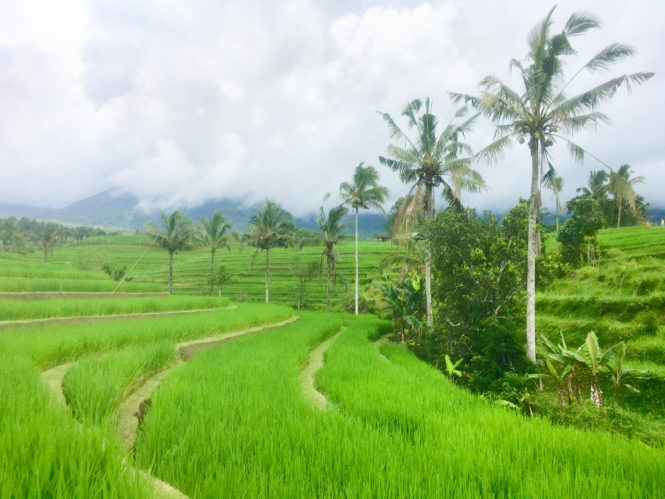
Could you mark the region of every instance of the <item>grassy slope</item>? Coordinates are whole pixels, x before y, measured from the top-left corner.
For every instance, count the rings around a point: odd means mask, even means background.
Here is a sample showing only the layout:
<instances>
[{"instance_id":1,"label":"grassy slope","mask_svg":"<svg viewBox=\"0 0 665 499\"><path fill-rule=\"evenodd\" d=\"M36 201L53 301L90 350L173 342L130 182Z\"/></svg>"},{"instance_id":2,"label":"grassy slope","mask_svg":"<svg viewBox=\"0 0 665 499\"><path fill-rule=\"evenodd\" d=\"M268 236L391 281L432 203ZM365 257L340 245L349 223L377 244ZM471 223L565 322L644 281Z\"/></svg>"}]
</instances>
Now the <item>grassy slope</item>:
<instances>
[{"instance_id":1,"label":"grassy slope","mask_svg":"<svg viewBox=\"0 0 665 499\"><path fill-rule=\"evenodd\" d=\"M653 375L653 379L630 381L641 389L641 394L624 393L621 402L631 410L662 419L665 407L665 324L665 228L640 226L620 229L606 229L599 232L600 258L598 265L583 267L574 271L573 276L555 281L550 288L538 295L537 312L537 331L558 342L560 331L564 334L569 344L576 346L582 343L588 332L595 331L602 347L608 347L619 341L627 341L627 366L635 368L648 369Z\"/></svg>"}]
</instances>

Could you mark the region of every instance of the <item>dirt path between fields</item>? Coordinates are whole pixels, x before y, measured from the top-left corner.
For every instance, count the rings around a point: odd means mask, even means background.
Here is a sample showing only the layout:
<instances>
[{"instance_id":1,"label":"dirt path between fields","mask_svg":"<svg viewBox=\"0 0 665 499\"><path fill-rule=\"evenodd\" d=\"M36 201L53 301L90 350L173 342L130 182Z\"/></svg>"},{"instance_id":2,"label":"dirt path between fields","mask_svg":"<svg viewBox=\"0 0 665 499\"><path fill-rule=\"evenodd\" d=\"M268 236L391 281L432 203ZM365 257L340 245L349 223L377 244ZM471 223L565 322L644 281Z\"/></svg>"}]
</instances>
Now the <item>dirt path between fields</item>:
<instances>
[{"instance_id":1,"label":"dirt path between fields","mask_svg":"<svg viewBox=\"0 0 665 499\"><path fill-rule=\"evenodd\" d=\"M297 315L285 320L261 325L241 330L179 343L175 346L177 354L175 364L166 369L145 377L128 389L129 394L121 403L117 411L118 419L118 430L126 450L131 451L134 446L137 430L150 403L150 397L165 378L179 368L197 352L210 348L237 337L287 325L299 319ZM43 372L41 378L56 401L66 407L66 401L62 387L63 380L68 370L75 362L69 362L54 367ZM156 496L181 499L188 497L169 484L153 476L146 471L138 469L127 463L132 470L152 482Z\"/></svg>"},{"instance_id":2,"label":"dirt path between fields","mask_svg":"<svg viewBox=\"0 0 665 499\"><path fill-rule=\"evenodd\" d=\"M94 321L102 319L107 320L117 320L135 318L147 318L174 315L182 315L223 310L229 310L237 308L234 304L229 306L199 309L177 310L171 310L152 312L129 313L123 314L107 314L84 316L52 317L33 319L28 319L8 320L0 321L0 330L20 326L26 326L46 324L76 324Z\"/></svg>"},{"instance_id":3,"label":"dirt path between fields","mask_svg":"<svg viewBox=\"0 0 665 499\"><path fill-rule=\"evenodd\" d=\"M301 385L306 398L317 408L321 410L325 410L329 402L325 396L315 388L315 375L324 366L324 354L346 328L342 327L339 332L335 334L321 343L310 352L307 363L301 371L300 376Z\"/></svg>"},{"instance_id":4,"label":"dirt path between fields","mask_svg":"<svg viewBox=\"0 0 665 499\"><path fill-rule=\"evenodd\" d=\"M181 367L187 361L200 351L208 349L235 338L269 329L281 327L298 320L298 315L282 321L261 325L237 331L180 343L176 347L177 354L175 363L170 367L144 379L129 389L130 394L122 401L117 411L118 417L118 431L126 450L130 451L134 447L137 430L150 404L150 398L165 378Z\"/></svg>"}]
</instances>

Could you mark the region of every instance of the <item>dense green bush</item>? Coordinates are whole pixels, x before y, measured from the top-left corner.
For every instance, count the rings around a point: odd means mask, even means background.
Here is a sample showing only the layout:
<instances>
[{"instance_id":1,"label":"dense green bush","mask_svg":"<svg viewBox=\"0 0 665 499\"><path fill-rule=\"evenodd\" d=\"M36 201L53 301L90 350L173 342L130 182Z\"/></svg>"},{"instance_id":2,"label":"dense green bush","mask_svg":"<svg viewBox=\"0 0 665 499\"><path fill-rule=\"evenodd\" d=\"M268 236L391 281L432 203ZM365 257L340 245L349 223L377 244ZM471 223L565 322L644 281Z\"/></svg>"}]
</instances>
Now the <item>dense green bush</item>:
<instances>
[{"instance_id":1,"label":"dense green bush","mask_svg":"<svg viewBox=\"0 0 665 499\"><path fill-rule=\"evenodd\" d=\"M416 350L423 357L436 365L443 366L443 358L447 353L453 360L464 359L461 369L467 374L466 381L472 388L482 390L491 389L506 371L520 367L523 361L522 333L526 269L526 243L528 208L524 202L510 211L500 226L490 212L480 216L473 210L462 211L448 210L438 215L428 229L428 239L432 248L432 261L435 278L432 290L436 317L434 331L417 341Z\"/></svg>"},{"instance_id":2,"label":"dense green bush","mask_svg":"<svg viewBox=\"0 0 665 499\"><path fill-rule=\"evenodd\" d=\"M593 261L597 260L598 249L596 232L606 224L601 202L589 196L581 196L572 199L566 203L567 210L572 217L566 221L561 229L557 238L562 245L561 252L563 261L573 266L578 266L586 261Z\"/></svg>"}]
</instances>

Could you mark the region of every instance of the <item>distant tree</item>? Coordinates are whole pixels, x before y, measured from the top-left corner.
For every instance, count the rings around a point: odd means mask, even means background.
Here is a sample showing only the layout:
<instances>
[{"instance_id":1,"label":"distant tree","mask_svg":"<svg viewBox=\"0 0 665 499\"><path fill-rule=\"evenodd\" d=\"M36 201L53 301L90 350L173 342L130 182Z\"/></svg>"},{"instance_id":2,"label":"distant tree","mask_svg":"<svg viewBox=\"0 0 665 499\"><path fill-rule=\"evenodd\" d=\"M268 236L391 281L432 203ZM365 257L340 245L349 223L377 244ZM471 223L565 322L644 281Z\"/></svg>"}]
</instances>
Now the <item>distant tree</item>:
<instances>
[{"instance_id":1,"label":"distant tree","mask_svg":"<svg viewBox=\"0 0 665 499\"><path fill-rule=\"evenodd\" d=\"M217 269L211 280L214 286L217 286L218 290L218 294L221 298L222 294L223 286L230 283L234 282L234 277L230 272L225 265L220 265Z\"/></svg>"},{"instance_id":2,"label":"distant tree","mask_svg":"<svg viewBox=\"0 0 665 499\"><path fill-rule=\"evenodd\" d=\"M58 226L52 222L44 222L40 224L38 232L37 241L43 252L43 261L45 262L49 254L53 255L53 247L55 243Z\"/></svg>"},{"instance_id":3,"label":"distant tree","mask_svg":"<svg viewBox=\"0 0 665 499\"><path fill-rule=\"evenodd\" d=\"M415 136L412 138L400 128L389 114L383 113L383 117L391 132L391 136L399 141L402 145L388 145L389 157L379 157L379 162L394 171L398 172L402 181L412 186L408 194L409 202L403 204L397 217L399 228L403 233L409 234L421 218L430 219L435 216L435 191L442 186L442 194L448 205L461 207L460 194L462 190L478 191L485 186L481 175L470 167L472 153L470 146L460 141L471 128L476 117L475 115L459 123L450 122L441 133L437 132L438 120L432 112L432 103L428 97L424 102L418 99L411 101L402 112L410 129L415 129ZM428 246L425 256L425 289L428 330L432 328L433 324L431 289L431 251ZM454 119L465 115L467 110L461 109L456 114Z\"/></svg>"},{"instance_id":4,"label":"distant tree","mask_svg":"<svg viewBox=\"0 0 665 499\"><path fill-rule=\"evenodd\" d=\"M617 229L621 226L622 207L626 206L633 214L637 214L636 194L633 185L644 182L645 178L642 176L631 178L631 167L627 164L623 164L617 172L611 171L609 178L609 183L607 188L608 192L612 195L617 208Z\"/></svg>"},{"instance_id":5,"label":"distant tree","mask_svg":"<svg viewBox=\"0 0 665 499\"><path fill-rule=\"evenodd\" d=\"M588 15L577 13L571 15L560 33L551 33L553 7L543 21L532 30L528 38L529 50L525 63L512 58L510 66L518 70L523 89L513 90L495 76L487 76L480 83L482 90L479 95L450 94L454 102L469 102L496 124L496 139L477 154L477 158L492 161L500 159L515 137L521 143L527 142L531 159L531 194L527 259L528 274L527 283L527 321L526 325L527 357L536 363L535 312L535 294L537 238L537 218L539 211L539 177L541 169L541 159L551 162L550 148L558 140L565 142L575 160L583 162L586 151L570 139L581 130L596 127L598 123L607 122L609 117L597 110L600 103L611 98L623 85L628 89L651 78L653 73L642 72L616 77L571 97L564 95L572 81L586 69L591 72L607 69L613 64L636 53L632 48L624 44L612 43L594 56L568 80L564 76L564 57L577 54L570 42L571 37L578 36L601 26L598 20Z\"/></svg>"},{"instance_id":6,"label":"distant tree","mask_svg":"<svg viewBox=\"0 0 665 499\"><path fill-rule=\"evenodd\" d=\"M337 246L342 239L341 233L345 226L342 222L348 211L345 207L340 205L330 209L327 216L322 206L320 210L320 216L316 219L321 232L324 246L321 262L325 259L327 266L327 303L328 311L332 312L331 295L331 277L336 275L336 264L341 259L337 250Z\"/></svg>"},{"instance_id":7,"label":"distant tree","mask_svg":"<svg viewBox=\"0 0 665 499\"><path fill-rule=\"evenodd\" d=\"M201 220L199 228L198 241L204 246L210 248L211 254L210 279L210 294L212 297L214 290L215 271L214 270L216 249L225 248L229 251L231 250L230 243L231 237L231 224L220 210L216 210L210 219L205 219Z\"/></svg>"},{"instance_id":8,"label":"distant tree","mask_svg":"<svg viewBox=\"0 0 665 499\"><path fill-rule=\"evenodd\" d=\"M287 246L288 236L295 228L292 216L272 201L266 200L264 207L251 217L249 227L244 239L257 248L252 260L252 266L261 249L266 251L265 290L265 302L269 303L270 252L273 247L282 247Z\"/></svg>"},{"instance_id":9,"label":"distant tree","mask_svg":"<svg viewBox=\"0 0 665 499\"><path fill-rule=\"evenodd\" d=\"M388 188L378 185L379 175L375 168L371 166L365 166L362 161L356 168L354 172L352 183L344 182L340 184L340 191L343 203L348 205L355 211L355 315L358 315L359 277L358 238L358 214L360 208L365 209L374 208L384 214L384 211L381 205L388 195Z\"/></svg>"},{"instance_id":10,"label":"distant tree","mask_svg":"<svg viewBox=\"0 0 665 499\"><path fill-rule=\"evenodd\" d=\"M559 214L564 208L560 199L560 193L564 184L563 178L559 176L554 168L550 166L549 170L547 172L543 177L543 184L553 192L555 200L555 216L556 232L559 233Z\"/></svg>"},{"instance_id":11,"label":"distant tree","mask_svg":"<svg viewBox=\"0 0 665 499\"><path fill-rule=\"evenodd\" d=\"M167 250L169 254L169 270L168 287L169 293L172 293L173 281L173 255L178 251L190 249L191 247L193 233L191 220L185 216L179 211L175 211L169 215L161 211L162 227L161 229L152 222L146 224L147 228L146 232L153 240L155 244L159 247Z\"/></svg>"},{"instance_id":12,"label":"distant tree","mask_svg":"<svg viewBox=\"0 0 665 499\"><path fill-rule=\"evenodd\" d=\"M573 266L579 266L584 260L585 253L587 260L592 258L596 252L596 232L605 225L606 221L601 201L589 195L583 195L570 200L565 204L570 217L564 224L556 239L561 243L562 260Z\"/></svg>"},{"instance_id":13,"label":"distant tree","mask_svg":"<svg viewBox=\"0 0 665 499\"><path fill-rule=\"evenodd\" d=\"M288 247L292 248L294 252L294 257L290 266L291 275L296 279L296 285L292 288L295 294L297 310L301 310L307 294L307 283L315 277L318 271L317 263L312 261L307 262L303 261L301 251L304 246L318 243L320 240L319 234L313 231L299 228L297 228L288 236L287 243Z\"/></svg>"}]
</instances>

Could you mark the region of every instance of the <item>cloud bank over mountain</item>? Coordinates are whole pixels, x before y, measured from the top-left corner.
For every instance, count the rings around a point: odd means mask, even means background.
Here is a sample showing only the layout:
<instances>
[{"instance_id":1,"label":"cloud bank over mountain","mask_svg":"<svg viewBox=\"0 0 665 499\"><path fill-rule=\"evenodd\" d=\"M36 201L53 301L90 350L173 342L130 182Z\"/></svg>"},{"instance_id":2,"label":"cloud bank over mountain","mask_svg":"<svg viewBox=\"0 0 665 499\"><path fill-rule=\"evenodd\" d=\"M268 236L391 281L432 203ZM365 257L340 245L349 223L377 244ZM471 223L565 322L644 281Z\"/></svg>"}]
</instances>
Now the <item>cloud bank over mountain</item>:
<instances>
[{"instance_id":1,"label":"cloud bank over mountain","mask_svg":"<svg viewBox=\"0 0 665 499\"><path fill-rule=\"evenodd\" d=\"M528 30L546 14L545 7L534 2L325 2L298 0L283 2L88 1L22 2L7 6L0 22L0 193L3 202L57 207L113 187L138 197L145 209L198 204L208 198L233 198L252 204L270 196L298 215L316 210L326 192L336 192L339 183L349 179L360 160L374 165L391 140L377 110L397 116L410 99L429 96L435 101L435 112L444 124L455 109L446 96L448 91L473 92L479 79L490 73L514 82L507 69L510 58L526 56ZM657 71L656 78L630 96L623 92L603 108L614 123L580 135L577 141L611 165L629 164L649 181L638 190L657 206L662 196L664 144L653 110L665 108L660 79L665 63L659 52L665 41L662 26L665 8L657 1L607 3L594 0L584 3L584 10L600 16L605 28L576 40L580 63L609 42L622 41L635 45L641 55L616 67L609 75L640 70ZM480 195L465 196L465 201L479 208L504 209L528 194L528 151L519 145L499 165L480 167L489 189ZM567 185L563 197L570 196L598 164L574 165L563 149L554 156ZM394 199L407 189L392 172L378 168ZM491 126L481 123L469 141L478 148L492 138ZM560 26L578 4L568 0L559 4L554 18ZM586 88L604 76L583 75L579 82Z\"/></svg>"}]
</instances>

